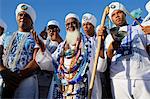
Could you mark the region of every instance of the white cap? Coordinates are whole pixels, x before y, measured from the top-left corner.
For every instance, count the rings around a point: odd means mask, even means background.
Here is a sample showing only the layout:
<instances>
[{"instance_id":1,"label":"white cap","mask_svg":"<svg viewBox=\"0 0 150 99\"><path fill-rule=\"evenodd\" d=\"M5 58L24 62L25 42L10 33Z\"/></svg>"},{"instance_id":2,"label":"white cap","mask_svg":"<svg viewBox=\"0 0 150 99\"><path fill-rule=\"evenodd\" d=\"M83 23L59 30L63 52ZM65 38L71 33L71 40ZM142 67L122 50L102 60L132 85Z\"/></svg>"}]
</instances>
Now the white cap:
<instances>
[{"instance_id":1,"label":"white cap","mask_svg":"<svg viewBox=\"0 0 150 99\"><path fill-rule=\"evenodd\" d=\"M145 6L146 10L148 11L148 15L144 18L143 22L149 21L150 19L150 0Z\"/></svg>"},{"instance_id":2,"label":"white cap","mask_svg":"<svg viewBox=\"0 0 150 99\"><path fill-rule=\"evenodd\" d=\"M146 10L150 13L150 0L145 6Z\"/></svg>"},{"instance_id":3,"label":"white cap","mask_svg":"<svg viewBox=\"0 0 150 99\"><path fill-rule=\"evenodd\" d=\"M77 15L73 13L69 13L65 18L65 21L70 18L74 18L78 20L79 22L80 20L79 21L79 16L77 16Z\"/></svg>"},{"instance_id":4,"label":"white cap","mask_svg":"<svg viewBox=\"0 0 150 99\"><path fill-rule=\"evenodd\" d=\"M30 5L23 3L21 4L19 4L16 9L16 19L18 14L19 13L23 11L30 15L31 18L33 22L34 23L36 19L36 15L35 11Z\"/></svg>"},{"instance_id":5,"label":"white cap","mask_svg":"<svg viewBox=\"0 0 150 99\"><path fill-rule=\"evenodd\" d=\"M5 22L1 19L0 20L0 26L4 28L4 32L6 32L7 28L7 26Z\"/></svg>"},{"instance_id":6,"label":"white cap","mask_svg":"<svg viewBox=\"0 0 150 99\"><path fill-rule=\"evenodd\" d=\"M97 21L94 15L90 14L91 13L87 13L83 15L82 18L82 24L85 23L89 22L90 23L95 27L96 27L96 23Z\"/></svg>"},{"instance_id":7,"label":"white cap","mask_svg":"<svg viewBox=\"0 0 150 99\"><path fill-rule=\"evenodd\" d=\"M54 20L50 20L47 25L47 27L51 25L59 26L57 27L60 28L59 23L58 21Z\"/></svg>"},{"instance_id":8,"label":"white cap","mask_svg":"<svg viewBox=\"0 0 150 99\"><path fill-rule=\"evenodd\" d=\"M112 2L109 6L110 10L109 8L109 14L108 15L111 21L112 21L111 16L113 12L117 10L121 10L122 11L126 14L126 9L125 8L121 3L117 2Z\"/></svg>"}]
</instances>

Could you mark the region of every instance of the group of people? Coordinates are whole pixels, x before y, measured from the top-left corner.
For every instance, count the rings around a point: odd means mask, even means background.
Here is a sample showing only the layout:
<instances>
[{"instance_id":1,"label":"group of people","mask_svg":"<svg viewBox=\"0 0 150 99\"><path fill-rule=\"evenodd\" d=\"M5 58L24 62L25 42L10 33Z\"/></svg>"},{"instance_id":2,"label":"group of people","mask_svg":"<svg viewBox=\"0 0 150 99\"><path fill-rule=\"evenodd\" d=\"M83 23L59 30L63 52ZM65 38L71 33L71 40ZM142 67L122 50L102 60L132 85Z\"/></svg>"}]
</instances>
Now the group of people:
<instances>
[{"instance_id":1,"label":"group of people","mask_svg":"<svg viewBox=\"0 0 150 99\"><path fill-rule=\"evenodd\" d=\"M40 35L41 37L38 36L34 28L34 24L36 19L36 14L34 9L30 5L23 3L18 5L16 9L16 19L18 26L18 30L13 33L8 45L6 47L5 38L5 34L3 34L7 27L4 21L0 21L0 72L1 76L0 81L1 89L1 98L38 99L39 97L39 93L37 73L39 71L51 71L52 80L49 89L47 96L48 99L106 99L150 99L150 85L149 87L150 79L150 36L149 38L150 30L150 16L148 15L144 21L139 25L133 26L127 23L126 17L128 14L126 8L121 3L117 2L112 2L109 6L109 13L108 15L114 26L113 28L109 29L105 26L100 26L96 28L97 21L94 15L89 13L85 13L82 17L82 21L80 22L79 16L74 13L70 13L66 15L65 19L66 37L64 41L59 33L61 29L58 21L54 20L50 20L44 30ZM100 48L97 66L96 77L94 83L93 91L91 97L88 97L88 93L91 76L93 72L93 65L98 44L98 40L99 36L101 39ZM112 87L107 87L107 84L103 84L101 80L102 73L106 73L110 75L103 78L109 79L107 83ZM105 90L111 91L111 94L104 98L103 88L109 88ZM146 10L150 11L150 0L146 6ZM84 34L80 30L82 26Z\"/></svg>"}]
</instances>

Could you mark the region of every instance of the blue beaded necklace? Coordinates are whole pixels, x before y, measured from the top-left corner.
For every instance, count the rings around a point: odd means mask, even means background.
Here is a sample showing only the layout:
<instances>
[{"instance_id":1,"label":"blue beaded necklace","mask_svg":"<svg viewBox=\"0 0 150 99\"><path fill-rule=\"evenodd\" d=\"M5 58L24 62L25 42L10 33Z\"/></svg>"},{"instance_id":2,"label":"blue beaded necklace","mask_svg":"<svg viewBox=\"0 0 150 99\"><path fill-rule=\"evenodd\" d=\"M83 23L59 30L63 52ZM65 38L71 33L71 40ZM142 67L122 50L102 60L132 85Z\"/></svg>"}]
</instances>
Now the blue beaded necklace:
<instances>
[{"instance_id":1,"label":"blue beaded necklace","mask_svg":"<svg viewBox=\"0 0 150 99\"><path fill-rule=\"evenodd\" d=\"M88 50L89 43L87 42L83 43L85 42L81 41L80 42L78 46L80 45L81 47L76 50L75 50L72 52L64 52L64 51L63 49L61 53L63 53L65 54L61 56L60 60L65 57L65 58L69 58L65 55L71 56L70 55L75 57L76 58L77 58L75 62L72 67L72 68L69 69L69 73L68 71L65 67L65 65L63 61L62 62L60 61L58 69L56 69L56 81L61 84L65 85L70 84L74 84L82 80L84 75L85 74L90 62L89 57L88 59L89 55ZM69 80L66 76L65 78L65 74L69 74L70 73L74 73L73 77L70 79ZM78 56L77 57L77 53L79 53L79 50L81 54ZM82 47L81 45L82 43ZM65 46L65 43L64 44ZM71 55L72 54L74 55ZM73 60L73 57L72 58Z\"/></svg>"}]
</instances>

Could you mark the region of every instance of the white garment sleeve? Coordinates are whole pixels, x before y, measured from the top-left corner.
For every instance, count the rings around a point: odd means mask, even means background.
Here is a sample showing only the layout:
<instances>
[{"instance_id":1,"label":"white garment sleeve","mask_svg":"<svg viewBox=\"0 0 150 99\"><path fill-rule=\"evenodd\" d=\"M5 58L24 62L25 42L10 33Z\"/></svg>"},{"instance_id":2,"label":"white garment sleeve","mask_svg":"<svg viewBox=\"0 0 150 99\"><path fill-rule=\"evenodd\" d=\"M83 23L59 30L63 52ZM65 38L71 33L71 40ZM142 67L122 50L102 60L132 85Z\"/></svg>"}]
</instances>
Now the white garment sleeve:
<instances>
[{"instance_id":1,"label":"white garment sleeve","mask_svg":"<svg viewBox=\"0 0 150 99\"><path fill-rule=\"evenodd\" d=\"M45 70L52 71L54 70L52 60L53 62L52 57L51 53L47 50L49 49L46 49L45 51L45 52L40 51L42 50L38 50L38 52L37 52L35 60L41 69L41 70Z\"/></svg>"},{"instance_id":2,"label":"white garment sleeve","mask_svg":"<svg viewBox=\"0 0 150 99\"><path fill-rule=\"evenodd\" d=\"M4 36L4 34L0 36L0 45L3 45L4 40L3 42L4 38L3 40Z\"/></svg>"},{"instance_id":3,"label":"white garment sleeve","mask_svg":"<svg viewBox=\"0 0 150 99\"><path fill-rule=\"evenodd\" d=\"M105 59L104 59L100 57L99 56L98 62L97 71L101 72L105 72L105 71L107 68L107 57L106 52L110 44L113 40L112 36L110 35L112 34L108 34L105 40L105 46L104 50L105 48L104 53Z\"/></svg>"},{"instance_id":4,"label":"white garment sleeve","mask_svg":"<svg viewBox=\"0 0 150 99\"><path fill-rule=\"evenodd\" d=\"M104 72L106 70L107 66L107 64L106 59L104 59L100 57L99 58L98 60L97 71L102 72Z\"/></svg>"},{"instance_id":5,"label":"white garment sleeve","mask_svg":"<svg viewBox=\"0 0 150 99\"><path fill-rule=\"evenodd\" d=\"M107 60L100 57L98 58L97 70L98 72L104 72L106 70L107 67L107 62L106 62ZM97 46L98 41L97 41L98 40L96 36L96 40L95 40L95 50L97 50L97 47L96 46ZM104 55L105 55L105 57L108 57L106 56L106 51L104 51ZM96 52L96 51L95 51ZM96 53L95 53L96 54Z\"/></svg>"}]
</instances>

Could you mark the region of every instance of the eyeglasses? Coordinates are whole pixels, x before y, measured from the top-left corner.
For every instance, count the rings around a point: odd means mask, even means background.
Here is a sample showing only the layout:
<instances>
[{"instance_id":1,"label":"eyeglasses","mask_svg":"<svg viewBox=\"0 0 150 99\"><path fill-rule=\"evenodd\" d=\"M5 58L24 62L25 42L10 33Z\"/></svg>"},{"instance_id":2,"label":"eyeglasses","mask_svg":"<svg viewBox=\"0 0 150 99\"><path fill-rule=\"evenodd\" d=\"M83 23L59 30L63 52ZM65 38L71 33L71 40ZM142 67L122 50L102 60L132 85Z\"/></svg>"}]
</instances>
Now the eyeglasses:
<instances>
[{"instance_id":1,"label":"eyeglasses","mask_svg":"<svg viewBox=\"0 0 150 99\"><path fill-rule=\"evenodd\" d=\"M56 28L48 28L47 30L50 32L56 32L60 29Z\"/></svg>"},{"instance_id":2,"label":"eyeglasses","mask_svg":"<svg viewBox=\"0 0 150 99\"><path fill-rule=\"evenodd\" d=\"M24 13L19 13L18 16L20 17L24 16L26 18L30 18L31 20L31 18L28 14Z\"/></svg>"},{"instance_id":3,"label":"eyeglasses","mask_svg":"<svg viewBox=\"0 0 150 99\"><path fill-rule=\"evenodd\" d=\"M69 23L67 23L66 26L67 27L71 26L69 25L76 27L77 26L77 22L75 21Z\"/></svg>"}]
</instances>

